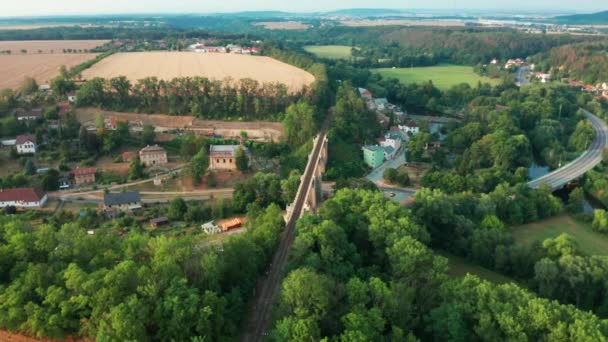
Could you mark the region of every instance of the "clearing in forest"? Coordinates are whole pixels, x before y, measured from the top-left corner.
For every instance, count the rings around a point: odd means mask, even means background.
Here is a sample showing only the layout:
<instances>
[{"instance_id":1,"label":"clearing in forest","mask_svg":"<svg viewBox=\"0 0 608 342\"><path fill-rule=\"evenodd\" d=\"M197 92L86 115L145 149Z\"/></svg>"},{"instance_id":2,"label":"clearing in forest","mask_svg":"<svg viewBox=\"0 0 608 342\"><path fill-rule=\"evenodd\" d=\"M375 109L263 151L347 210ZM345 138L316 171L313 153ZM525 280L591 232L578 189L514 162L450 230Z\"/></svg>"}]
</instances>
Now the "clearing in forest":
<instances>
[{"instance_id":1,"label":"clearing in forest","mask_svg":"<svg viewBox=\"0 0 608 342\"><path fill-rule=\"evenodd\" d=\"M229 78L233 80L238 80L246 78L253 79L261 83L284 83L293 93L298 91L314 82L314 76L307 72L294 66L281 62L270 57L220 53L168 52L135 52L133 53L118 53L104 59L82 73L85 79L91 79L97 77L109 79L115 77L124 76L133 82L148 77L156 77L163 80L169 80L182 77L194 77L198 76L216 80L223 80Z\"/></svg>"},{"instance_id":2,"label":"clearing in forest","mask_svg":"<svg viewBox=\"0 0 608 342\"><path fill-rule=\"evenodd\" d=\"M351 46L337 45L311 45L303 47L308 52L313 54L320 58L335 59L347 59L352 56L351 52L352 48Z\"/></svg>"},{"instance_id":3,"label":"clearing in forest","mask_svg":"<svg viewBox=\"0 0 608 342\"><path fill-rule=\"evenodd\" d=\"M479 75L474 72L473 67L468 66L450 65L445 65L426 67L402 68L384 68L372 69L386 78L395 78L404 84L415 83L422 83L431 80L436 87L443 90L449 89L451 87L463 83L467 83L473 87L477 85L480 80L483 83L489 83L495 85L499 83L499 80L493 79Z\"/></svg>"},{"instance_id":4,"label":"clearing in forest","mask_svg":"<svg viewBox=\"0 0 608 342\"><path fill-rule=\"evenodd\" d=\"M488 269L470 262L464 258L442 251L436 251L436 253L448 259L448 274L453 277L463 277L469 274L475 275L482 279L498 284L515 283L514 280L497 272Z\"/></svg>"},{"instance_id":5,"label":"clearing in forest","mask_svg":"<svg viewBox=\"0 0 608 342\"><path fill-rule=\"evenodd\" d=\"M590 225L576 221L571 216L559 216L553 218L513 228L513 234L516 242L528 245L536 241L542 242L546 239L556 237L565 232L572 237L577 244L582 253L589 255L608 255L608 237L592 230Z\"/></svg>"}]
</instances>

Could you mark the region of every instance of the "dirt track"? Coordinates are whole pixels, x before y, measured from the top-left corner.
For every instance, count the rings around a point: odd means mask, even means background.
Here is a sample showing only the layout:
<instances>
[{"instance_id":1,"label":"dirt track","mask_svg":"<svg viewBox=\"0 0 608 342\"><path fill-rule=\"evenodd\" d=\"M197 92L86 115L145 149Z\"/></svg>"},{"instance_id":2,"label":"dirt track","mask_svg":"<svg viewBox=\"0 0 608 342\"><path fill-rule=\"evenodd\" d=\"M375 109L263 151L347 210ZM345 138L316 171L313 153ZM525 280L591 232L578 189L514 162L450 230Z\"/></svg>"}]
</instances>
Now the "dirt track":
<instances>
[{"instance_id":1,"label":"dirt track","mask_svg":"<svg viewBox=\"0 0 608 342\"><path fill-rule=\"evenodd\" d=\"M171 80L178 77L193 77L200 76L216 80L222 80L229 78L236 81L241 79L248 78L256 80L260 83L283 83L293 92L299 91L304 87L314 82L314 76L304 70L268 57L220 53L170 52L136 52L132 53L119 53L108 57L83 72L83 78L88 79L99 77L107 79L123 75L133 82L148 77L156 77L163 80Z\"/></svg>"},{"instance_id":2,"label":"dirt track","mask_svg":"<svg viewBox=\"0 0 608 342\"><path fill-rule=\"evenodd\" d=\"M227 138L234 138L239 137L242 131L247 132L248 138L255 140L270 141L279 141L284 135L284 129L281 123L276 122L262 121L243 122L237 121L203 120L190 116L178 116L159 114L143 114L114 112L102 110L95 108L80 108L76 110L77 119L85 126L94 127L97 113L101 114L105 118L123 118L129 121L133 125L143 126L144 125L151 125L155 127L157 132L161 132L181 129L188 130L203 134L208 133L217 134Z\"/></svg>"}]
</instances>

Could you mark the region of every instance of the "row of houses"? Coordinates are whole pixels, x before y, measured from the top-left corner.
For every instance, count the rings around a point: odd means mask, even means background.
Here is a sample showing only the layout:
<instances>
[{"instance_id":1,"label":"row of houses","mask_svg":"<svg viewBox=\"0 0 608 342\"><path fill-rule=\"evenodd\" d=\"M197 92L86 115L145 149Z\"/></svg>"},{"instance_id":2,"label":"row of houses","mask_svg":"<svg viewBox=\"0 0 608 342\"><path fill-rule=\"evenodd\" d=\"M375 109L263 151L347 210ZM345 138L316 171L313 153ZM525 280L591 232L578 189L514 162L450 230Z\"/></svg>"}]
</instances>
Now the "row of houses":
<instances>
[{"instance_id":1,"label":"row of houses","mask_svg":"<svg viewBox=\"0 0 608 342\"><path fill-rule=\"evenodd\" d=\"M243 47L239 45L231 44L226 45L228 46L211 46L203 44L197 43L198 44L193 44L188 47L188 50L199 53L229 53L249 55L254 54L259 54L261 51L261 49L257 47Z\"/></svg>"},{"instance_id":2,"label":"row of houses","mask_svg":"<svg viewBox=\"0 0 608 342\"><path fill-rule=\"evenodd\" d=\"M525 64L525 61L522 59L519 58L515 59L509 59L505 64L504 68L507 69L515 68L520 67ZM492 63L492 64L496 64L498 63L496 59L495 58L492 62L496 61L496 63Z\"/></svg>"},{"instance_id":3,"label":"row of houses","mask_svg":"<svg viewBox=\"0 0 608 342\"><path fill-rule=\"evenodd\" d=\"M399 106L392 104L385 98L374 98L372 93L368 89L362 88L358 88L359 95L365 100L367 109L376 112L378 120L381 125L388 125L390 120L387 114L392 113L397 121L401 121L406 113Z\"/></svg>"},{"instance_id":4,"label":"row of houses","mask_svg":"<svg viewBox=\"0 0 608 342\"><path fill-rule=\"evenodd\" d=\"M581 88L581 91L587 92L594 95L598 99L603 99L608 101L608 83L604 82L600 84L594 85L586 84L582 82L574 80L569 80L569 85L573 87Z\"/></svg>"},{"instance_id":5,"label":"row of houses","mask_svg":"<svg viewBox=\"0 0 608 342\"><path fill-rule=\"evenodd\" d=\"M387 160L391 160L395 158L397 153L401 148L403 144L409 140L409 135L396 126L393 126L383 137L376 139L377 145L367 145L362 148L363 152L364 161L369 167L374 168L378 167Z\"/></svg>"}]
</instances>

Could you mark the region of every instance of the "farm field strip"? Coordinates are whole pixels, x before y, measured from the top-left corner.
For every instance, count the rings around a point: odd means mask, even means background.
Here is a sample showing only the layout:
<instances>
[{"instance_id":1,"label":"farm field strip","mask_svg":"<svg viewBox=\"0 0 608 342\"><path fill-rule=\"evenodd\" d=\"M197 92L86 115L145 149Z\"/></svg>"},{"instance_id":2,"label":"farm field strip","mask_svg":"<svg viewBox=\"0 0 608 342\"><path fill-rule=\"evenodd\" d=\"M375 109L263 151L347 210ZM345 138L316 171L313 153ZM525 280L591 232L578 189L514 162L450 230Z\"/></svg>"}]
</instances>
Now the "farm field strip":
<instances>
[{"instance_id":1,"label":"farm field strip","mask_svg":"<svg viewBox=\"0 0 608 342\"><path fill-rule=\"evenodd\" d=\"M314 76L301 69L268 57L227 54L183 52L136 52L134 53L119 53L106 58L83 72L83 78L90 79L95 77L110 78L121 76L125 76L133 82L148 77L155 77L165 80L169 80L179 77L194 77L199 76L217 80L222 80L229 78L235 81L246 78L250 78L262 83L281 83L286 85L290 91L297 92L314 81Z\"/></svg>"},{"instance_id":2,"label":"farm field strip","mask_svg":"<svg viewBox=\"0 0 608 342\"><path fill-rule=\"evenodd\" d=\"M35 40L31 41L0 41L0 51L11 50L12 55L22 55L21 50L26 49L28 54L39 54L41 50L43 53L56 53L58 54L63 53L63 49L81 50L84 49L89 50L109 42L108 40L50 40L46 41Z\"/></svg>"},{"instance_id":3,"label":"farm field strip","mask_svg":"<svg viewBox=\"0 0 608 342\"><path fill-rule=\"evenodd\" d=\"M476 74L471 66L447 65L439 65L439 66L404 68L380 68L372 70L387 78L396 78L401 82L406 84L411 83L421 83L431 80L436 87L444 90L461 83L467 83L472 86L476 86L479 81L496 85L500 81L493 79Z\"/></svg>"},{"instance_id":4,"label":"farm field strip","mask_svg":"<svg viewBox=\"0 0 608 342\"><path fill-rule=\"evenodd\" d=\"M3 75L0 79L0 89L9 88L15 89L20 87L26 77L31 77L35 79L38 84L45 84L49 83L51 79L58 75L60 67L64 65L68 68L75 66L94 58L97 54L86 53L84 54L42 54L10 55L0 55L0 75Z\"/></svg>"}]
</instances>

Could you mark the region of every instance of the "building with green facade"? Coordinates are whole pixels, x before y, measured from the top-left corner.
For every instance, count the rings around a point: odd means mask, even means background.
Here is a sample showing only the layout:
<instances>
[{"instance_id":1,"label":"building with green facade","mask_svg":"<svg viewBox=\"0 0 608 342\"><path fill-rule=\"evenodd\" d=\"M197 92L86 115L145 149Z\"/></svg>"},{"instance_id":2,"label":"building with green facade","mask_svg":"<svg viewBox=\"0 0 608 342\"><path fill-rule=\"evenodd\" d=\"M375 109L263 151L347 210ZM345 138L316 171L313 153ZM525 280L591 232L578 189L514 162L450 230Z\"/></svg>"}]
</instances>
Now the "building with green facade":
<instances>
[{"instance_id":1,"label":"building with green facade","mask_svg":"<svg viewBox=\"0 0 608 342\"><path fill-rule=\"evenodd\" d=\"M384 148L377 146L363 146L364 159L365 163L372 168L376 168L380 166L384 161Z\"/></svg>"}]
</instances>

